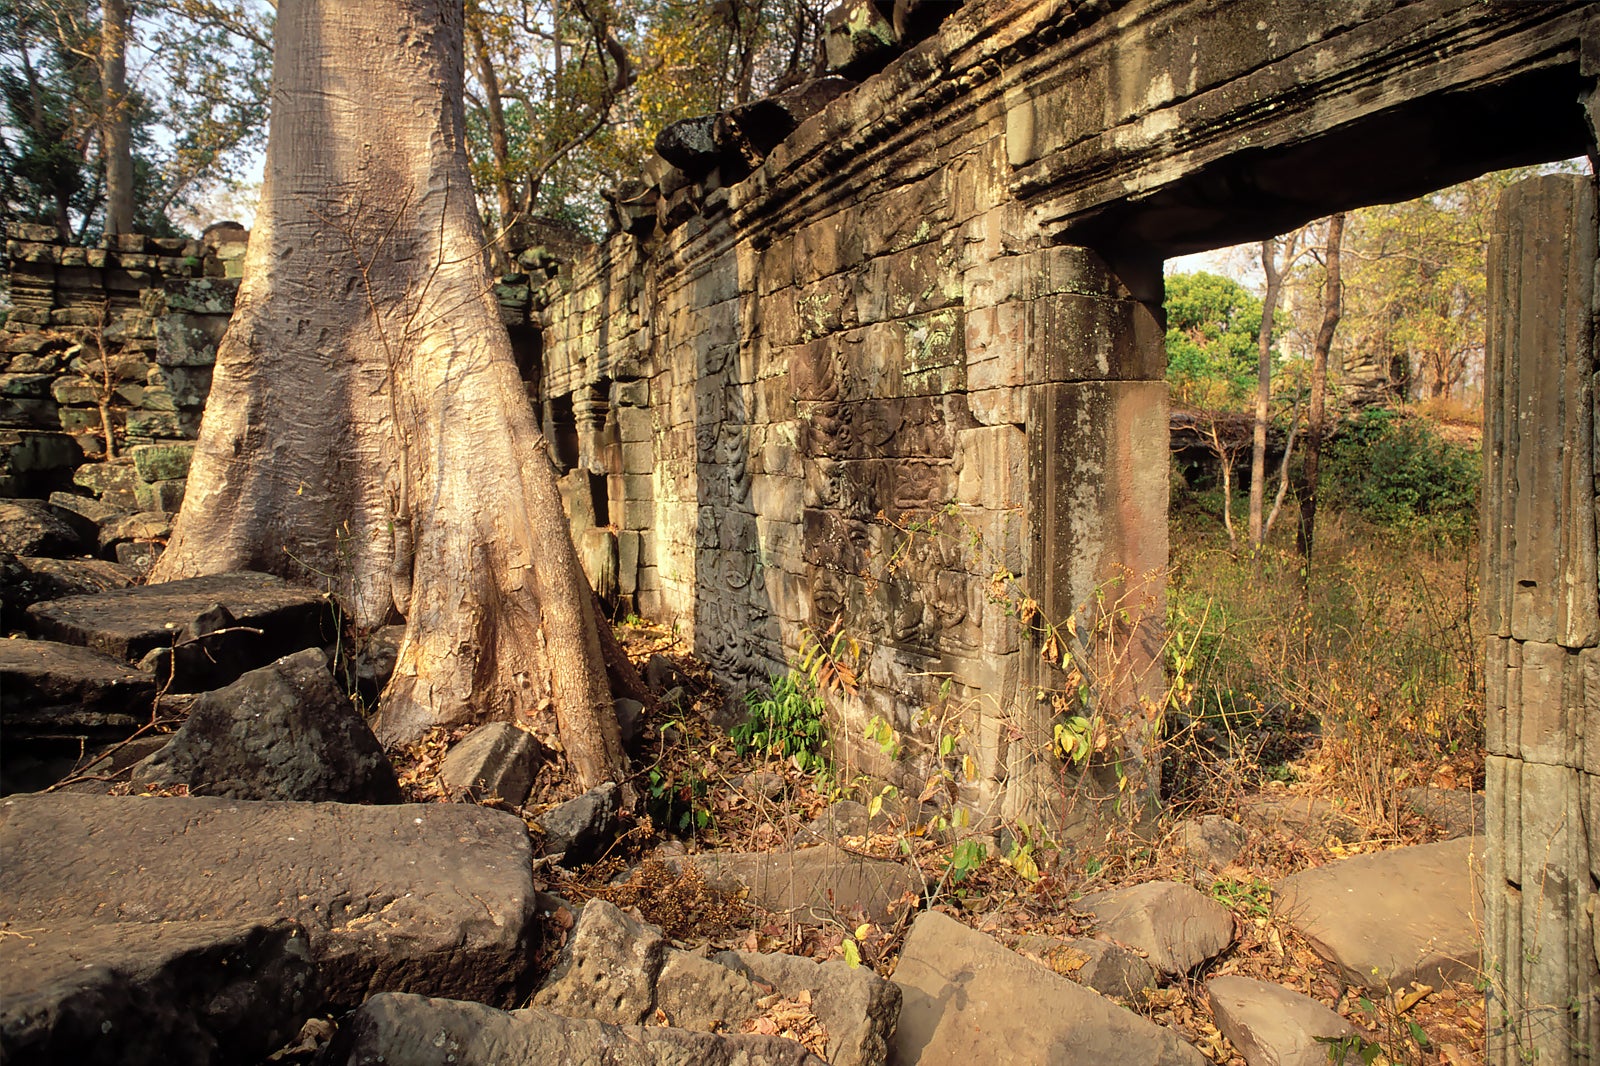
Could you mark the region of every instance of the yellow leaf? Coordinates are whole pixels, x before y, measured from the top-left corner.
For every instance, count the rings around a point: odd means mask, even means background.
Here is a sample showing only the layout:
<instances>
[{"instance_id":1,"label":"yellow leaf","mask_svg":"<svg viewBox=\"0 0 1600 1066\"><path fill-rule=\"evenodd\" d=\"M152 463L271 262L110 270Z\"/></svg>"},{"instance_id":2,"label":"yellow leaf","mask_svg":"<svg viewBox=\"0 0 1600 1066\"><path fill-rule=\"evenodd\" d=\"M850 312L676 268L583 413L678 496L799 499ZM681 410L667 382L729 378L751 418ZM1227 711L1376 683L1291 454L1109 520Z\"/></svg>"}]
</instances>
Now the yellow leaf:
<instances>
[{"instance_id":1,"label":"yellow leaf","mask_svg":"<svg viewBox=\"0 0 1600 1066\"><path fill-rule=\"evenodd\" d=\"M861 958L858 946L854 940L845 939L842 945L844 960L850 968L858 968L861 964Z\"/></svg>"}]
</instances>

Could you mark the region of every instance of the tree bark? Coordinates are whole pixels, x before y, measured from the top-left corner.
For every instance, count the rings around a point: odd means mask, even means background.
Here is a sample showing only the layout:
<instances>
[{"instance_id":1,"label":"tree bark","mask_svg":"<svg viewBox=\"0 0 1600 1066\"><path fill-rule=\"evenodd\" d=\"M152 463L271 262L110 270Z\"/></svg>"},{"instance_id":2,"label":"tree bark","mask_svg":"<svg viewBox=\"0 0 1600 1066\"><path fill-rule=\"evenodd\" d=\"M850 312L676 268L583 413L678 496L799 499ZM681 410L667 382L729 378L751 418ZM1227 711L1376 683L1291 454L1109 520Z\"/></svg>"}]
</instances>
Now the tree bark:
<instances>
[{"instance_id":1,"label":"tree bark","mask_svg":"<svg viewBox=\"0 0 1600 1066\"><path fill-rule=\"evenodd\" d=\"M493 236L492 249L496 270L504 274L512 269L512 255L525 246L522 212L519 207L511 174L509 139L505 119L502 93L488 44L480 26L473 24L469 13L467 30L478 80L483 90L491 153L495 166L494 184L499 215L499 229Z\"/></svg>"},{"instance_id":2,"label":"tree bark","mask_svg":"<svg viewBox=\"0 0 1600 1066\"><path fill-rule=\"evenodd\" d=\"M106 206L104 231L107 236L133 233L133 170L131 140L131 119L126 80L126 46L128 31L128 8L126 0L103 0L100 48L100 70L103 113L101 129L101 144L106 184Z\"/></svg>"},{"instance_id":3,"label":"tree bark","mask_svg":"<svg viewBox=\"0 0 1600 1066\"><path fill-rule=\"evenodd\" d=\"M1278 239L1268 239L1261 244L1261 258L1266 280L1261 323L1258 336L1258 384L1254 415L1251 460L1251 480L1248 499L1248 534L1251 548L1256 551L1261 547L1263 539L1263 519L1266 475L1265 466L1267 432L1270 409L1272 364L1271 353L1273 322L1281 288L1281 277L1276 256Z\"/></svg>"},{"instance_id":4,"label":"tree bark","mask_svg":"<svg viewBox=\"0 0 1600 1066\"><path fill-rule=\"evenodd\" d=\"M1299 551L1308 564L1301 571L1309 583L1309 564L1314 548L1315 524L1318 498L1320 455L1325 426L1325 411L1328 364L1333 339L1342 314L1342 275L1341 260L1345 215L1341 212L1330 217L1326 240L1323 298L1323 317L1313 345L1309 407L1306 433L1299 527L1297 542Z\"/></svg>"},{"instance_id":5,"label":"tree bark","mask_svg":"<svg viewBox=\"0 0 1600 1066\"><path fill-rule=\"evenodd\" d=\"M526 719L553 704L570 764L585 787L621 777L623 758L599 643L593 598L577 561L547 450L519 379L483 262L483 235L468 170L462 97L463 19L461 6L442 0L281 0L278 11L267 171L235 315L222 343L183 509L153 581L253 567L323 583L364 627L401 614L407 626L393 678L383 694L373 728L387 745L412 742L431 728L490 718Z\"/></svg>"}]
</instances>

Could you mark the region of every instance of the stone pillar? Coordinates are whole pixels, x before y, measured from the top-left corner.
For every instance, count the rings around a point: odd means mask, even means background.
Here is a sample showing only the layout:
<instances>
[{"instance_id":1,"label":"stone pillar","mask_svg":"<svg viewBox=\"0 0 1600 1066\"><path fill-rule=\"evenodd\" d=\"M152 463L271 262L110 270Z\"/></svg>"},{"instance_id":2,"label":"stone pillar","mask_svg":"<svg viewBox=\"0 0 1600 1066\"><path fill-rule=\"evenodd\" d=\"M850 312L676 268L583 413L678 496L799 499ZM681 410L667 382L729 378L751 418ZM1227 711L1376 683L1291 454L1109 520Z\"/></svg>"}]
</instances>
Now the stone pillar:
<instances>
[{"instance_id":1,"label":"stone pillar","mask_svg":"<svg viewBox=\"0 0 1600 1066\"><path fill-rule=\"evenodd\" d=\"M1554 174L1519 183L1503 195L1489 253L1489 323L1486 352L1482 598L1487 628L1486 711L1488 833L1485 884L1487 990L1490 1064L1585 1063L1600 1060L1600 946L1595 915L1600 869L1600 607L1596 563L1595 400L1596 199L1591 179Z\"/></svg>"},{"instance_id":2,"label":"stone pillar","mask_svg":"<svg viewBox=\"0 0 1600 1066\"><path fill-rule=\"evenodd\" d=\"M1092 250L1057 246L1030 255L1019 315L1025 340L1031 575L1041 619L1060 627L1061 649L1048 664L1036 648L1025 650L1022 739L1010 745L1006 815L1038 822L1043 798L1060 820L1060 763L1049 750L1055 708L1038 694L1062 688L1061 658L1080 640L1096 690L1097 711L1110 717L1123 734L1131 795L1148 802L1158 796L1159 761L1142 759L1154 727L1155 699L1163 686L1159 653L1164 622L1169 467L1161 267L1159 259L1115 271Z\"/></svg>"}]
</instances>

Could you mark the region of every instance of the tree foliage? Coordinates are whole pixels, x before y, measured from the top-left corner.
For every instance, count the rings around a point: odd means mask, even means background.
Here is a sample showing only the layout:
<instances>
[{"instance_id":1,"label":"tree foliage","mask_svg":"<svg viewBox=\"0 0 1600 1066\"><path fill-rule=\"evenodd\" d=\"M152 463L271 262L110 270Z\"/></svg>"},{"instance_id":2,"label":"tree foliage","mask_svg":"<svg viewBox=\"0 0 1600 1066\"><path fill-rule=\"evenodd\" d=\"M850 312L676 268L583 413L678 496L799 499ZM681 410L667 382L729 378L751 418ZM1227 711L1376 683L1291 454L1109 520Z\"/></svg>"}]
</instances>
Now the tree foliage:
<instances>
[{"instance_id":1,"label":"tree foliage","mask_svg":"<svg viewBox=\"0 0 1600 1066\"><path fill-rule=\"evenodd\" d=\"M125 105L131 118L134 167L135 229L156 234L174 232L169 215L215 185L238 180L264 135L271 34L270 12L245 0L153 0L134 9L128 54L129 94ZM83 241L99 234L104 212L105 174L101 133L108 107L98 70L101 28L99 5L91 0L0 0L0 197L9 216L54 226L64 240Z\"/></svg>"},{"instance_id":2,"label":"tree foliage","mask_svg":"<svg viewBox=\"0 0 1600 1066\"><path fill-rule=\"evenodd\" d=\"M1257 339L1262 317L1262 301L1237 280L1207 272L1169 275L1166 281L1168 379L1179 403L1202 407L1231 407L1241 403L1256 381Z\"/></svg>"},{"instance_id":3,"label":"tree foliage","mask_svg":"<svg viewBox=\"0 0 1600 1066\"><path fill-rule=\"evenodd\" d=\"M602 229L602 192L640 175L660 129L682 118L710 113L798 82L817 71L824 0L568 0L468 0L468 103L473 174L491 233L512 231L531 218L551 218L596 234Z\"/></svg>"}]
</instances>

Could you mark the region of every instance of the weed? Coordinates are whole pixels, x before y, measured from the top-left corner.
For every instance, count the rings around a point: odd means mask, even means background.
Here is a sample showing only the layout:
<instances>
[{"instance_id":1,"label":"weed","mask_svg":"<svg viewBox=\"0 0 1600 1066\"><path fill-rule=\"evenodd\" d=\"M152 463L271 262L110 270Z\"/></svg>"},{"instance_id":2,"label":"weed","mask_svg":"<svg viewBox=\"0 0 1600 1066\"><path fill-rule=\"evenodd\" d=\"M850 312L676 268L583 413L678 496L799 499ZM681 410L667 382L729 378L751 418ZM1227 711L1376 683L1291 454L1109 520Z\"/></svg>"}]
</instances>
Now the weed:
<instances>
[{"instance_id":1,"label":"weed","mask_svg":"<svg viewBox=\"0 0 1600 1066\"><path fill-rule=\"evenodd\" d=\"M730 735L738 754L755 753L759 755L791 760L801 772L819 770L826 764L821 750L827 745L823 727L824 701L807 675L794 669L786 674L772 676L768 692L764 695L752 692L746 694L747 719L733 728Z\"/></svg>"}]
</instances>

